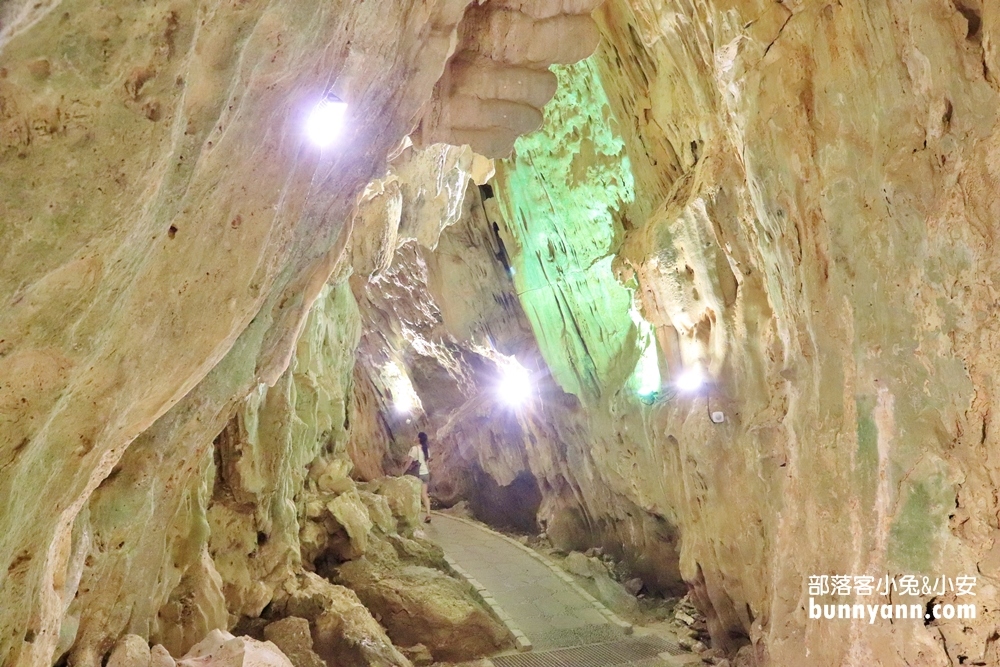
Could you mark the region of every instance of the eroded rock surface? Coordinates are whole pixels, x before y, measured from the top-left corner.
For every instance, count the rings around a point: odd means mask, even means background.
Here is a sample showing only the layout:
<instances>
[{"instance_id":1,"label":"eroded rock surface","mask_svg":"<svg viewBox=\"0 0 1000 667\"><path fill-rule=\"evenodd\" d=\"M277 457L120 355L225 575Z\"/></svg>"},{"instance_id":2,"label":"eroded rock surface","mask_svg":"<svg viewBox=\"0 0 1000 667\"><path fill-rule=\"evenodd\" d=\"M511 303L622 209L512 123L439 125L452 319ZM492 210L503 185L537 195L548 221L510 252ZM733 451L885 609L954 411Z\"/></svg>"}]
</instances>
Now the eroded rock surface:
<instances>
[{"instance_id":1,"label":"eroded rock surface","mask_svg":"<svg viewBox=\"0 0 1000 667\"><path fill-rule=\"evenodd\" d=\"M272 642L261 642L249 637L235 637L230 633L214 629L206 638L191 648L192 649L177 661L178 667L292 667L292 663Z\"/></svg>"},{"instance_id":2,"label":"eroded rock surface","mask_svg":"<svg viewBox=\"0 0 1000 667\"><path fill-rule=\"evenodd\" d=\"M539 128L542 121L541 109L555 92L556 79L547 68L554 63L572 63L590 55L597 46L599 34L590 14L603 0L491 0L469 6L461 23L458 46L435 89L432 105L423 118L417 138L427 144L442 142L471 145L477 152L488 157L505 157L509 155L516 137Z\"/></svg>"},{"instance_id":3,"label":"eroded rock surface","mask_svg":"<svg viewBox=\"0 0 1000 667\"><path fill-rule=\"evenodd\" d=\"M287 656L294 667L324 667L325 663L313 649L313 643L309 621L303 618L293 616L289 616L269 624L264 629L264 638L273 643Z\"/></svg>"},{"instance_id":4,"label":"eroded rock surface","mask_svg":"<svg viewBox=\"0 0 1000 667\"><path fill-rule=\"evenodd\" d=\"M467 499L480 516L545 533L561 549L605 546L652 590L690 589L718 649L739 665L799 665L804 645L815 664L998 664L996 430L992 417L997 341L994 233L998 168L996 10L990 3L611 0L591 18L592 0L304 4L259 1L203 6L189 1L110 5L67 0L0 7L0 395L0 663L42 667L64 658L74 666L224 662L288 664L279 651L221 633L236 626L284 642L295 664L408 665L409 658L453 657L457 628L477 628L480 644L457 644L470 655L502 644L489 614L412 539L418 511L416 482L393 478L420 428L432 433L433 491L444 501ZM977 576L978 618L959 622L814 622L806 617L808 577L815 574ZM305 145L299 122L311 102L330 89L350 101L349 126L336 150L322 154ZM511 409L494 390L514 357L535 384L526 407ZM709 382L696 396L674 395L672 381L697 366ZM518 135L538 127L480 190L491 169L481 154L507 156ZM591 53L585 65L547 70ZM946 593L912 601L959 601Z\"/></svg>"},{"instance_id":5,"label":"eroded rock surface","mask_svg":"<svg viewBox=\"0 0 1000 667\"><path fill-rule=\"evenodd\" d=\"M805 645L816 664L990 664L1000 659L992 633L996 607L992 400L995 266L992 237L996 96L993 9L978 3L947 5L667 2L613 0L596 14L605 40L588 66L560 70L560 88L541 133L522 140L491 183L498 205L484 205L502 243L477 241L472 252L511 266L521 313L538 343L504 350L539 371L537 416L525 411L502 425L487 392L486 363L450 348L448 356L411 348L409 371L429 417L439 425L435 484L451 499L479 497L477 475L487 474L499 489L528 474L541 493L538 517L551 540L568 549L600 544L629 561L649 588L687 587L707 619L713 642L739 664L797 664ZM978 577L977 619L904 623L820 622L807 618L809 576L819 574ZM674 394L672 381L699 366L710 384L695 396ZM907 603L962 602L953 592L903 598ZM446 391L466 395L459 409L445 410L432 399ZM418 303L445 303L436 312L489 312L421 295ZM433 317L424 326L407 305L397 312L433 340ZM471 340L444 324L462 350L474 349ZM435 264L419 256L396 260L412 267ZM434 289L434 273L408 272Z\"/></svg>"},{"instance_id":6,"label":"eroded rock surface","mask_svg":"<svg viewBox=\"0 0 1000 667\"><path fill-rule=\"evenodd\" d=\"M88 550L125 555L122 536L90 542L85 507L139 435L145 433L145 455L120 472L127 477L163 476L153 485L171 490L151 511L151 496L127 491L133 504L109 502L108 513L93 517L134 536L137 518L154 510L169 532L143 552L176 564L176 574L157 587L151 571L133 572L143 583L122 588L125 599L103 606L120 619L111 636L125 631L125 618L144 636L174 587L213 579L210 570L197 575L199 523L184 521L194 471L235 404L261 382L274 383L281 376L310 306L342 253L356 196L381 169L385 155L400 141L439 76L463 8L423 2L417 15L395 2L300 8L266 1L204 8L192 2L93 7L89 2L58 2L12 11L0 44L0 177L4 189L0 297L5 305L0 331L2 498L4 527L0 550L3 567L0 654L2 660L41 665L52 661ZM351 132L335 154L320 155L303 144L301 115L334 79L351 102ZM202 449L186 457L169 444L182 440ZM111 566L109 577L128 577L128 567ZM382 86L365 86L377 71ZM164 470L158 459L176 456Z\"/></svg>"},{"instance_id":7,"label":"eroded rock surface","mask_svg":"<svg viewBox=\"0 0 1000 667\"><path fill-rule=\"evenodd\" d=\"M446 567L438 548L403 538L378 537L365 557L339 565L330 577L352 589L386 628L394 643L405 648L422 644L435 660L455 662L495 653L513 645L507 629L483 606L469 597L469 585L442 572Z\"/></svg>"},{"instance_id":8,"label":"eroded rock surface","mask_svg":"<svg viewBox=\"0 0 1000 667\"><path fill-rule=\"evenodd\" d=\"M659 371L666 382L699 365L712 383L699 395L654 398L648 408L607 392L623 385L614 375L641 365L641 346L588 336L602 329L592 303L571 303L554 319L527 304L575 282L573 276L524 280L525 309L559 384L590 405L608 405L584 419L585 451L560 456L550 442L536 448L558 464L566 487L543 483L542 518L553 517L548 535L566 546L588 534L596 543L633 503L678 536L679 573L706 615L715 645L739 654L740 664L794 664L806 646L816 664L989 664L998 660L992 634L997 593L991 566L996 520L988 455L994 437L989 414L994 322L989 315L995 268L989 231L996 94L988 7L884 4L846 7L804 3L614 2L598 13L605 40L594 62L633 183L619 199L604 256L615 255L614 273L636 296L637 310L655 333ZM534 136L519 146L513 163L499 165L495 188L509 223L507 245L520 276L547 253L588 251L571 220L578 199L563 184L581 182L608 163L602 153L570 155L558 141L542 147ZM820 622L806 618L810 574L940 576L978 575L978 619L952 622ZM650 553L653 522L624 537L633 556ZM565 231L540 240L537 226L553 208ZM540 164L539 149L556 161L570 158L569 180ZM541 182L557 206L525 196L532 182ZM552 137L579 120L552 115ZM917 596L912 602L961 601L953 594ZM558 339L546 348L547 336L568 336L588 343L577 349ZM552 474L529 455L533 472L541 479ZM713 424L708 412L723 412L723 423Z\"/></svg>"},{"instance_id":9,"label":"eroded rock surface","mask_svg":"<svg viewBox=\"0 0 1000 667\"><path fill-rule=\"evenodd\" d=\"M216 629L211 632L176 661L162 645L155 645L152 650L143 638L132 634L125 635L118 641L108 657L107 665L117 667L292 667L292 663L275 644L268 641L262 642L247 636L236 637L230 633Z\"/></svg>"},{"instance_id":10,"label":"eroded rock surface","mask_svg":"<svg viewBox=\"0 0 1000 667\"><path fill-rule=\"evenodd\" d=\"M10 2L0 9L0 177L3 192L0 249L0 501L2 505L0 663L43 666L65 657L74 665L96 665L126 633L157 641L178 656L213 630L261 613L290 578L303 575L298 529L307 509L296 500L313 459L336 460L349 431L355 318L344 280L354 264L371 274L395 251L395 235L380 227L363 260L348 258L351 223L368 184L380 176L425 111L459 43L473 43L484 24L464 21L469 0L319 4L257 1L206 6L190 1L118 5L67 0L41 3ZM349 102L347 125L335 149L322 152L308 145L301 127L310 107L330 90ZM347 534L351 557L363 551L365 524L348 489L323 489L330 514ZM379 475L382 462L360 446L357 458ZM416 221L402 233L421 240L433 233ZM468 153L471 171L488 172L486 161ZM332 295L333 302L310 319L310 307Z\"/></svg>"}]
</instances>

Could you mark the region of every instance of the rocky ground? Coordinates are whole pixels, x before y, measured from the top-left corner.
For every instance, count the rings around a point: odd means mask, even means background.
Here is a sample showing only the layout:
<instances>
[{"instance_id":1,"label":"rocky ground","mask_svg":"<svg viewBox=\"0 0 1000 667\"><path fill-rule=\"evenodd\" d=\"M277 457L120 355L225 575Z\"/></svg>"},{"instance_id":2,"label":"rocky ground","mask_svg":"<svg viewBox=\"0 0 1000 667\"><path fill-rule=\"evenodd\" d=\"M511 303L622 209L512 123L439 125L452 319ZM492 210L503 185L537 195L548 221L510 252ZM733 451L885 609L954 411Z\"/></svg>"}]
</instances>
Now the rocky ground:
<instances>
[{"instance_id":1,"label":"rocky ground","mask_svg":"<svg viewBox=\"0 0 1000 667\"><path fill-rule=\"evenodd\" d=\"M425 539L417 529L419 510L419 490L413 479L389 477L361 485L330 474L330 463L313 465L313 493L307 503L309 520L302 530L306 569L284 581L259 615L241 617L231 633L215 629L184 654L174 655L162 644L149 645L144 638L130 633L119 639L106 658L109 667L249 667L408 667L412 665L445 665L503 651L513 646L509 633L470 586L450 570L439 547Z\"/></svg>"}]
</instances>

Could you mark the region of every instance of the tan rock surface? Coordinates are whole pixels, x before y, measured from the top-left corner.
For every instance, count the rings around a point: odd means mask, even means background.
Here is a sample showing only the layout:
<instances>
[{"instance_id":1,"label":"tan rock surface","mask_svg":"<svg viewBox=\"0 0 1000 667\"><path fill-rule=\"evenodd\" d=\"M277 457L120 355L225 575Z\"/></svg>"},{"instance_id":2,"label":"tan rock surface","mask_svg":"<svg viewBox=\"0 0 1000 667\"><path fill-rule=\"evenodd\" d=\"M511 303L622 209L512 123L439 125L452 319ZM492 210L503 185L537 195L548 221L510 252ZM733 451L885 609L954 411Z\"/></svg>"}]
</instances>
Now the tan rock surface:
<instances>
[{"instance_id":1,"label":"tan rock surface","mask_svg":"<svg viewBox=\"0 0 1000 667\"><path fill-rule=\"evenodd\" d=\"M218 630L214 630L203 640L191 648L192 649L177 661L178 667L292 667L292 663L272 642L263 642L247 637L235 637L230 633Z\"/></svg>"},{"instance_id":2,"label":"tan rock surface","mask_svg":"<svg viewBox=\"0 0 1000 667\"><path fill-rule=\"evenodd\" d=\"M48 3L6 3L0 11L0 181L4 193L0 234L0 378L0 500L4 505L0 560L3 567L0 662L29 665L50 663L68 649L79 664L95 661L126 631L188 645L233 613L252 613L276 583L239 560L276 530L287 537L294 483L267 497L257 494L256 471L223 471L224 477L252 475L213 499L212 439L263 385L291 387L286 371L309 310L345 249L357 200L413 127L455 49L468 0L295 5L279 1L203 7L187 0L119 7L68 0ZM349 102L348 124L336 149L322 153L306 143L301 125L308 108L329 89ZM293 544L282 538L264 550L261 569L272 574L296 565ZM270 501L277 504L248 518L233 506ZM185 629L164 627L180 613L193 620ZM207 535L213 528L228 535L215 537L206 562ZM141 525L163 527L159 532L134 530ZM476 38L468 26L460 39ZM295 480L279 468L275 477Z\"/></svg>"},{"instance_id":3,"label":"tan rock surface","mask_svg":"<svg viewBox=\"0 0 1000 667\"><path fill-rule=\"evenodd\" d=\"M449 580L405 561L369 571L371 549L421 550L392 532L413 532L419 511L416 481L391 478L421 427L432 433L433 490L449 502L466 497L477 514L544 532L561 549L605 545L656 591L685 585L707 618L714 644L739 665L800 665L803 648L817 664L998 664L994 390L997 342L994 229L998 172L996 10L990 3L611 0L591 18L591 0L316 4L249 2L206 7L187 1L111 6L67 0L0 6L0 379L0 596L0 662L6 665L168 663L215 630L292 615L306 620L317 656L347 664L409 664L356 595L307 569L340 566L405 641L440 647L475 614ZM967 622L831 623L806 618L808 576L829 573L978 575L979 618ZM335 153L317 154L301 138L301 111L328 87L349 100L351 128ZM652 338L665 384L699 364L711 380L706 395L636 398L632 375ZM493 393L501 367L514 354L536 381L531 411L507 410ZM516 135L541 125L544 131L497 168L491 189L465 188L491 171L481 156L434 142L468 143L489 156L509 154ZM220 661L288 664L269 649L214 634ZM401 621L414 608L435 621L431 640ZM586 67L548 72L547 65L587 55L602 36L598 52Z\"/></svg>"},{"instance_id":4,"label":"tan rock surface","mask_svg":"<svg viewBox=\"0 0 1000 667\"><path fill-rule=\"evenodd\" d=\"M362 488L370 491L384 498L388 507L395 518L400 532L411 530L419 524L420 512L420 491L419 480L411 476L393 477L383 477L363 485Z\"/></svg>"},{"instance_id":5,"label":"tan rock surface","mask_svg":"<svg viewBox=\"0 0 1000 667\"><path fill-rule=\"evenodd\" d=\"M422 17L393 2L350 6L350 11L332 12L320 5L304 10L260 2L200 10L191 2L93 9L89 3L61 2L57 11L48 4L3 26L0 131L0 178L5 192L18 194L4 200L0 292L6 306L0 326L3 475L0 479L5 518L0 558L8 574L0 585L6 603L0 613L2 659L38 665L52 661L64 609L75 596L64 578L72 553L72 526L93 491L111 472L127 445L190 392L224 357L254 318L243 353L260 362L203 407L205 431L191 437L210 441L225 403L241 397L258 381L274 382L283 370L307 310L337 258L357 194L378 171L381 158L407 132L414 113L429 95L447 53L435 55L425 20L433 15L445 38L458 22L440 2L421 5ZM352 103L351 129L337 156L322 157L304 145L300 121L305 108L334 79ZM382 87L364 87L374 71L384 78ZM341 46L353 35L356 47L344 50ZM427 67L414 76L414 62Z\"/></svg>"},{"instance_id":6,"label":"tan rock surface","mask_svg":"<svg viewBox=\"0 0 1000 667\"><path fill-rule=\"evenodd\" d=\"M541 109L555 91L555 79L547 69L550 64L575 62L590 55L597 46L598 32L590 14L603 0L544 0L533 2L491 0L483 3L473 3L467 10L460 27L460 41L436 87L433 102L423 117L418 139L425 144L443 141L458 144L470 144L475 151L488 157L508 156L518 135L538 129L542 121Z\"/></svg>"},{"instance_id":7,"label":"tan rock surface","mask_svg":"<svg viewBox=\"0 0 1000 667\"><path fill-rule=\"evenodd\" d=\"M435 660L453 662L490 654L512 646L512 640L505 626L491 614L487 606L472 596L468 584L452 577L436 568L444 566L441 556L411 540L394 546L384 539L376 539L364 557L336 567L335 580L351 588L384 626L395 644L405 647L423 644Z\"/></svg>"},{"instance_id":8,"label":"tan rock surface","mask_svg":"<svg viewBox=\"0 0 1000 667\"><path fill-rule=\"evenodd\" d=\"M150 649L150 667L175 667L176 662L163 645L157 644Z\"/></svg>"},{"instance_id":9,"label":"tan rock surface","mask_svg":"<svg viewBox=\"0 0 1000 667\"><path fill-rule=\"evenodd\" d=\"M629 559L649 588L660 589L685 582L709 620L713 641L739 664L801 664L804 645L816 664L947 664L948 659L996 663L993 535L997 528L992 476L991 370L994 366L992 203L996 94L993 11L986 3L829 5L801 3L612 0L596 14L605 39L592 63L607 100L597 106L615 140L602 142L593 118L558 110L546 157L534 151L534 175L523 163L498 164L496 221L509 258L523 276L527 257L592 252L572 245L580 221L561 208L563 195L614 206L607 241L579 269L609 261L655 335L664 384L698 363L711 379L707 393L637 401L627 379L640 357L636 337L620 346L628 315L600 322L600 291L590 299L558 296L586 283L561 265L543 281L518 283L518 294L555 383L540 378L536 416L521 416L500 428L489 399L471 401L484 387L469 369L483 362L466 353L439 354L432 345L413 345L408 368L431 423L440 428L435 485L451 485L446 496L502 504L479 474L503 490L527 474L540 491L539 515L549 536L565 549L603 544ZM809 575L936 575L978 575L981 605L975 622L819 623L805 617ZM464 225L446 231L431 258L408 250L395 258L411 281L430 285L395 313L422 333L407 342L448 338L468 352L475 328L452 328L490 310L467 298L471 265L500 251L482 238L466 248L459 280L432 296L444 241ZM563 315L539 318L529 293L553 292ZM545 185L547 198L523 194L532 178ZM627 186L608 167L627 158ZM628 194L610 203L601 188ZM550 214L566 231L540 225ZM709 420L710 410L724 413L720 425ZM445 336L433 321L447 315Z\"/></svg>"},{"instance_id":10,"label":"tan rock surface","mask_svg":"<svg viewBox=\"0 0 1000 667\"><path fill-rule=\"evenodd\" d=\"M313 573L306 573L284 582L276 594L273 604L275 613L283 617L293 616L307 619L310 623L313 641L313 650L328 664L342 664L351 667L409 667L409 662L395 647L382 628L363 605L356 594L345 587L332 584L327 580Z\"/></svg>"},{"instance_id":11,"label":"tan rock surface","mask_svg":"<svg viewBox=\"0 0 1000 667\"><path fill-rule=\"evenodd\" d=\"M945 664L948 659L994 663L997 649L989 639L996 585L982 565L989 548L969 527L996 521L979 476L991 436L982 402L992 391L981 375L996 327L982 310L990 300L980 287L996 274L989 236L981 233L992 173L982 157L995 143L995 82L987 44L992 37L988 11L971 6L887 5L855 7L739 3L734 14L708 2L682 9L668 28L656 3L610 3L601 17L611 49L602 53L602 76L634 161L638 228L624 243L625 266L638 272L646 316L660 327L662 349L677 349L680 363L702 362L712 375L711 409L725 411L727 423L717 426L706 420L704 398L681 400L652 416L650 431L672 436L656 475L630 474L629 486L679 508L682 572L702 593L699 604L720 619L712 638L725 645L726 631L751 637L749 664L787 664L801 659L803 644L819 664ZM981 572L980 618L973 622L830 623L806 619L807 577L817 574L934 574ZM686 484L662 492L662 472Z\"/></svg>"},{"instance_id":12,"label":"tan rock surface","mask_svg":"<svg viewBox=\"0 0 1000 667\"><path fill-rule=\"evenodd\" d=\"M305 619L291 616L269 624L264 629L264 638L273 643L287 656L294 667L325 667L325 663L313 650L313 644L309 622Z\"/></svg>"},{"instance_id":13,"label":"tan rock surface","mask_svg":"<svg viewBox=\"0 0 1000 667\"><path fill-rule=\"evenodd\" d=\"M136 635L125 635L115 646L107 660L107 667L151 667L151 656L150 647L144 639Z\"/></svg>"}]
</instances>

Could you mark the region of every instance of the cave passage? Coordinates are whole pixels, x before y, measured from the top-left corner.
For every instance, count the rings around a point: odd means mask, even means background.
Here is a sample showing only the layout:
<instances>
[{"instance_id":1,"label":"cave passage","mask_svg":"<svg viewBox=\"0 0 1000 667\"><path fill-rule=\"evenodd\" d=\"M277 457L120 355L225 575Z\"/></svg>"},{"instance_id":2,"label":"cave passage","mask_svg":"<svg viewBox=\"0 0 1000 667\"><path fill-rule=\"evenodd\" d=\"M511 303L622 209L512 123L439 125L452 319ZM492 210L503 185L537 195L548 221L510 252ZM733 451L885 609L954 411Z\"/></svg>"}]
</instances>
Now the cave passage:
<instances>
[{"instance_id":1,"label":"cave passage","mask_svg":"<svg viewBox=\"0 0 1000 667\"><path fill-rule=\"evenodd\" d=\"M939 667L1000 665L1000 358L1000 49L1000 3L984 0L909 2L806 0L3 0L0 4L0 667L668 667Z\"/></svg>"},{"instance_id":2,"label":"cave passage","mask_svg":"<svg viewBox=\"0 0 1000 667\"><path fill-rule=\"evenodd\" d=\"M572 655L578 660L597 657L605 665L634 665L667 652L666 664L672 664L669 656L682 656L686 653L675 643L640 627L637 635L632 624L622 619L577 584L571 575L543 555L513 539L472 521L437 513L427 535L443 547L450 566L470 583L503 621L515 638L517 651L535 651L531 665L561 665ZM495 666L520 665L516 658L493 658Z\"/></svg>"}]
</instances>

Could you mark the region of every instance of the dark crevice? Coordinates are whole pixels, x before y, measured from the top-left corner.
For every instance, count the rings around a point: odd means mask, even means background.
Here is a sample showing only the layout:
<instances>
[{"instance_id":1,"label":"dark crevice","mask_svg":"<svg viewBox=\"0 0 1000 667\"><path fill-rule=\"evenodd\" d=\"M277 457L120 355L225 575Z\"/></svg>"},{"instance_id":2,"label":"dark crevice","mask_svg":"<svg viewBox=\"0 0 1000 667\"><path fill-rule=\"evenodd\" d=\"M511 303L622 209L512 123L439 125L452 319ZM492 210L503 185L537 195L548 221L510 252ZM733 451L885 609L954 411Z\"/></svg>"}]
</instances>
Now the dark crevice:
<instances>
[{"instance_id":1,"label":"dark crevice","mask_svg":"<svg viewBox=\"0 0 1000 667\"><path fill-rule=\"evenodd\" d=\"M791 19L792 15L790 14L783 23L779 29L778 33L772 41L768 45L765 49L762 58L766 57L769 51L773 45L778 40Z\"/></svg>"},{"instance_id":2,"label":"dark crevice","mask_svg":"<svg viewBox=\"0 0 1000 667\"><path fill-rule=\"evenodd\" d=\"M979 43L982 39L982 20L980 12L975 8L968 5L964 2L958 1L955 6L957 11L963 15L967 22L967 32L966 39Z\"/></svg>"},{"instance_id":3,"label":"dark crevice","mask_svg":"<svg viewBox=\"0 0 1000 667\"><path fill-rule=\"evenodd\" d=\"M502 263L506 271L510 274L511 268L510 260L503 241L500 235L498 223L492 223L492 227L495 240L496 241L498 250L495 254L496 259Z\"/></svg>"}]
</instances>

